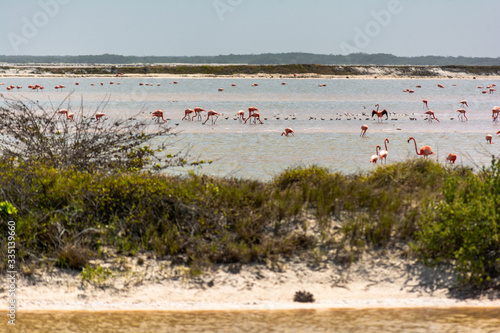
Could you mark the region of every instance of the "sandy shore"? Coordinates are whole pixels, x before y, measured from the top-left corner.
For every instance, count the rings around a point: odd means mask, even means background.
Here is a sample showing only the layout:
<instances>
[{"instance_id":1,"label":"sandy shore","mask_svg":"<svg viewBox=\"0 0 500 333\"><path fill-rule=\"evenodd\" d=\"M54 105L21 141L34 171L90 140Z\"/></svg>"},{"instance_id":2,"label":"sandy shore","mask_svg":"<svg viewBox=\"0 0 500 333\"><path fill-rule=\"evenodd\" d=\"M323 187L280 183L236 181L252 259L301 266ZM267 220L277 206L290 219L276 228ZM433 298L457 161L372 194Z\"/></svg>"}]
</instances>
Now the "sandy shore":
<instances>
[{"instance_id":1,"label":"sandy shore","mask_svg":"<svg viewBox=\"0 0 500 333\"><path fill-rule=\"evenodd\" d=\"M270 309L352 308L453 307L500 307L500 298L498 294L486 293L472 297L454 292L455 277L446 267L428 268L413 260L404 259L395 255L365 254L361 261L348 266L326 261L313 267L312 263L294 262L244 266L232 265L221 266L209 273L194 277L189 275L186 267L172 266L170 262L142 257L112 258L98 263L107 273L90 281L83 280L78 272L54 269L42 271L38 269L31 275L17 281L17 299L19 311L55 310L60 311L158 310L188 311L193 310L247 310ZM304 290L312 293L315 299L314 303L293 302L295 291ZM7 304L7 294L2 292L0 297L1 303ZM7 285L6 277L2 277L2 286Z\"/></svg>"},{"instance_id":2,"label":"sandy shore","mask_svg":"<svg viewBox=\"0 0 500 333\"><path fill-rule=\"evenodd\" d=\"M355 69L359 74L355 75L325 75L313 73L301 73L296 76L289 74L269 74L265 73L251 74L218 75L210 74L126 74L122 77L129 78L218 78L251 79L344 79L348 78L353 79L413 79L418 80L441 79L445 80L466 79L491 80L500 80L500 75L480 75L463 72L455 72L444 70L437 66L429 66L432 76L422 76L408 75L401 72L401 66L348 66ZM11 77L15 78L28 77L53 78L61 77L68 78L94 78L105 77L107 78L116 77L115 74L54 74L36 69L35 66L23 66L9 66L9 69L0 70L0 77L8 78ZM79 68L83 66L68 65L63 68ZM40 67L60 68L64 66L42 66ZM411 69L415 69L417 66L406 66ZM95 66L100 68L104 66ZM119 71L119 67L115 70Z\"/></svg>"}]
</instances>

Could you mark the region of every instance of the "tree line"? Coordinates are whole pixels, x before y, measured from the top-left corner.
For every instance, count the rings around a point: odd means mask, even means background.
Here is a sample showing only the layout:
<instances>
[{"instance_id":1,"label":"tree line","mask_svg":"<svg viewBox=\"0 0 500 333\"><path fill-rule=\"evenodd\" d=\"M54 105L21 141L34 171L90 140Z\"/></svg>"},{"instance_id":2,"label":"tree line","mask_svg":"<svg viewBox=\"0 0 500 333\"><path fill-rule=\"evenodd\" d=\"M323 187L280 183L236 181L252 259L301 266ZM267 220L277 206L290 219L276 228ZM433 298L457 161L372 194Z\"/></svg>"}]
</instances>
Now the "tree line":
<instances>
[{"instance_id":1,"label":"tree line","mask_svg":"<svg viewBox=\"0 0 500 333\"><path fill-rule=\"evenodd\" d=\"M500 66L500 57L495 58L483 57L459 57L430 56L402 57L384 53L374 54L358 53L346 55L331 55L307 53L265 53L263 54L248 54L238 55L234 54L211 56L126 56L113 54L66 56L39 56L17 55L0 55L0 63L17 64L93 64L146 64L173 63L196 64L241 64L258 65L311 64L334 65L385 65L446 66L451 65L474 66Z\"/></svg>"}]
</instances>

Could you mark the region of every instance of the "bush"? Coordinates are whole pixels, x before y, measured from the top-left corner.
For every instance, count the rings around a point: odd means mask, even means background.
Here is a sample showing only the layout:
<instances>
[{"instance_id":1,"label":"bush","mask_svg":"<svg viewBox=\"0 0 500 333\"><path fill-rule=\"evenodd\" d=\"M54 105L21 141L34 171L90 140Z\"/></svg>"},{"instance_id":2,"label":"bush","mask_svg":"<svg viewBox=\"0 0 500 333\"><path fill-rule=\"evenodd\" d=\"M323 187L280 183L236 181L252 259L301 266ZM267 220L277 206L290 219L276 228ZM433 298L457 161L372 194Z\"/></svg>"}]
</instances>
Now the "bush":
<instances>
[{"instance_id":1,"label":"bush","mask_svg":"<svg viewBox=\"0 0 500 333\"><path fill-rule=\"evenodd\" d=\"M167 138L173 134L170 127L160 124L151 131L147 131L149 122L130 119L124 119L112 121L103 119L96 120L95 115L102 112L105 105L101 105L91 114L85 114L82 102L78 110L73 116L74 121L67 119L65 114L57 114L65 100L58 107L49 109L38 103L30 100L13 100L4 98L4 106L0 107L0 130L3 134L0 138L0 157L6 161L17 162L36 162L57 168L65 168L74 167L80 170L131 170L154 169L161 170L175 165L180 166L187 164L186 156L178 153L159 156L159 152L169 145ZM147 144L155 139L161 141L154 148Z\"/></svg>"},{"instance_id":2,"label":"bush","mask_svg":"<svg viewBox=\"0 0 500 333\"><path fill-rule=\"evenodd\" d=\"M461 283L478 286L487 283L493 278L500 276L500 202L500 161L493 159L491 168L477 175L468 173L465 177L457 175L450 175L446 177L442 192L444 199L437 202L431 202L421 220L421 230L417 235L418 250L425 260L433 262L450 261L455 261Z\"/></svg>"}]
</instances>

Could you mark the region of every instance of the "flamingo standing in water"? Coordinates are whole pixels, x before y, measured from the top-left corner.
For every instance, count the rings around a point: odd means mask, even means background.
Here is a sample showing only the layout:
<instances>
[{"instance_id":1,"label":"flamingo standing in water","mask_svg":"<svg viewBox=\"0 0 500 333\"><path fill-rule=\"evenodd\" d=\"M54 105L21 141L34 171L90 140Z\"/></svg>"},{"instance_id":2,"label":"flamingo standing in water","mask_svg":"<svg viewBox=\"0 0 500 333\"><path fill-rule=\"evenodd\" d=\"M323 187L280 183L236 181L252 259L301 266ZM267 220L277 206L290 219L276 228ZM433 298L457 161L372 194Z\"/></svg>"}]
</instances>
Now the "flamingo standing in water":
<instances>
[{"instance_id":1,"label":"flamingo standing in water","mask_svg":"<svg viewBox=\"0 0 500 333\"><path fill-rule=\"evenodd\" d=\"M466 100L462 100L458 103L462 106L464 106L468 107L468 104Z\"/></svg>"},{"instance_id":2,"label":"flamingo standing in water","mask_svg":"<svg viewBox=\"0 0 500 333\"><path fill-rule=\"evenodd\" d=\"M68 113L68 110L66 109L61 109L63 110L59 110L57 113L61 115L62 114L66 115L66 119L71 120L69 121L74 121L74 114L72 113Z\"/></svg>"},{"instance_id":3,"label":"flamingo standing in water","mask_svg":"<svg viewBox=\"0 0 500 333\"><path fill-rule=\"evenodd\" d=\"M417 149L417 145L416 140L412 137L411 136L408 140L408 144L411 140L413 140L415 144L415 148L417 155L423 155L424 157L425 158L430 155L435 155L435 154L430 146L424 146L420 148L420 153Z\"/></svg>"},{"instance_id":4,"label":"flamingo standing in water","mask_svg":"<svg viewBox=\"0 0 500 333\"><path fill-rule=\"evenodd\" d=\"M428 102L425 98L423 101L424 105L427 109L427 110L424 114L428 115L429 116L428 119L429 122L432 122L432 119L434 119L438 121L439 123L439 121L435 116L434 111L430 110L428 106Z\"/></svg>"},{"instance_id":5,"label":"flamingo standing in water","mask_svg":"<svg viewBox=\"0 0 500 333\"><path fill-rule=\"evenodd\" d=\"M423 98L424 108L428 108L426 109L429 110L428 104L428 100L424 99Z\"/></svg>"},{"instance_id":6,"label":"flamingo standing in water","mask_svg":"<svg viewBox=\"0 0 500 333\"><path fill-rule=\"evenodd\" d=\"M245 112L244 110L240 110L239 112L238 110L238 118L240 122L244 121L244 116Z\"/></svg>"},{"instance_id":7,"label":"flamingo standing in water","mask_svg":"<svg viewBox=\"0 0 500 333\"><path fill-rule=\"evenodd\" d=\"M487 134L486 136L486 140L488 144L493 144L492 139L493 136L491 134ZM497 133L498 135L498 132Z\"/></svg>"},{"instance_id":8,"label":"flamingo standing in water","mask_svg":"<svg viewBox=\"0 0 500 333\"><path fill-rule=\"evenodd\" d=\"M249 107L248 109L249 113L249 118L254 112L258 112L259 111L258 108L251 106L253 107Z\"/></svg>"},{"instance_id":9,"label":"flamingo standing in water","mask_svg":"<svg viewBox=\"0 0 500 333\"><path fill-rule=\"evenodd\" d=\"M466 110L464 109L457 109L456 112L459 112L458 119L462 120L463 121L464 119L463 118L465 117L465 121L468 121L468 119L465 113L466 113Z\"/></svg>"},{"instance_id":10,"label":"flamingo standing in water","mask_svg":"<svg viewBox=\"0 0 500 333\"><path fill-rule=\"evenodd\" d=\"M384 142L385 146L385 150L380 150L379 153L380 161L382 164L385 160L386 163L386 158L388 154L387 145L389 142L388 138L385 138Z\"/></svg>"},{"instance_id":11,"label":"flamingo standing in water","mask_svg":"<svg viewBox=\"0 0 500 333\"><path fill-rule=\"evenodd\" d=\"M500 106L494 106L492 109L492 115L493 121L497 121L498 117L500 113Z\"/></svg>"},{"instance_id":12,"label":"flamingo standing in water","mask_svg":"<svg viewBox=\"0 0 500 333\"><path fill-rule=\"evenodd\" d=\"M152 113L154 121L156 122L160 122L160 119L164 121L162 122L166 122L166 121L163 116L163 111L161 110L157 110Z\"/></svg>"},{"instance_id":13,"label":"flamingo standing in water","mask_svg":"<svg viewBox=\"0 0 500 333\"><path fill-rule=\"evenodd\" d=\"M371 156L370 161L371 162L369 163L376 164L379 158L379 153L380 145L377 145L376 148L376 154Z\"/></svg>"},{"instance_id":14,"label":"flamingo standing in water","mask_svg":"<svg viewBox=\"0 0 500 333\"><path fill-rule=\"evenodd\" d=\"M292 133L294 133L293 129L289 128L285 128L284 132L281 133L281 136L288 136L290 134L295 135Z\"/></svg>"},{"instance_id":15,"label":"flamingo standing in water","mask_svg":"<svg viewBox=\"0 0 500 333\"><path fill-rule=\"evenodd\" d=\"M428 115L429 116L428 119L429 122L432 122L433 119L439 122L440 122L435 116L434 111L430 110L427 110L424 114Z\"/></svg>"},{"instance_id":16,"label":"flamingo standing in water","mask_svg":"<svg viewBox=\"0 0 500 333\"><path fill-rule=\"evenodd\" d=\"M446 159L450 164L454 164L457 158L457 155L453 153L450 153Z\"/></svg>"},{"instance_id":17,"label":"flamingo standing in water","mask_svg":"<svg viewBox=\"0 0 500 333\"><path fill-rule=\"evenodd\" d=\"M190 116L193 112L194 114L194 110L188 108L188 109L185 110L185 116L181 119L184 120L187 116L188 120L192 120L194 119L194 115L193 118L190 118Z\"/></svg>"},{"instance_id":18,"label":"flamingo standing in water","mask_svg":"<svg viewBox=\"0 0 500 333\"><path fill-rule=\"evenodd\" d=\"M364 137L368 128L368 126L366 125L362 125L361 128L361 132L360 136L363 137Z\"/></svg>"},{"instance_id":19,"label":"flamingo standing in water","mask_svg":"<svg viewBox=\"0 0 500 333\"><path fill-rule=\"evenodd\" d=\"M255 111L244 121L245 125L247 121L252 117L254 118L254 123L256 123L256 120L260 120L259 121L262 125L263 123L260 119L260 114L257 112Z\"/></svg>"},{"instance_id":20,"label":"flamingo standing in water","mask_svg":"<svg viewBox=\"0 0 500 333\"><path fill-rule=\"evenodd\" d=\"M379 122L384 115L386 116L386 120L388 120L388 114L387 110L384 109L383 111L378 111L379 109L379 104L376 104L377 110L372 110L372 118L375 115L379 116L378 117Z\"/></svg>"},{"instance_id":21,"label":"flamingo standing in water","mask_svg":"<svg viewBox=\"0 0 500 333\"><path fill-rule=\"evenodd\" d=\"M97 113L95 114L96 122L98 121L106 115L105 113Z\"/></svg>"},{"instance_id":22,"label":"flamingo standing in water","mask_svg":"<svg viewBox=\"0 0 500 333\"><path fill-rule=\"evenodd\" d=\"M198 120L202 120L201 112L205 112L206 110L200 107L196 107L194 108L195 116L192 118L194 119L194 117L198 117L197 118Z\"/></svg>"},{"instance_id":23,"label":"flamingo standing in water","mask_svg":"<svg viewBox=\"0 0 500 333\"><path fill-rule=\"evenodd\" d=\"M210 117L212 120L212 124L215 124L215 122L220 114L212 110L209 110L207 113L207 118L205 122L202 124L205 124L209 119ZM216 117L215 121L214 121L213 117Z\"/></svg>"}]
</instances>

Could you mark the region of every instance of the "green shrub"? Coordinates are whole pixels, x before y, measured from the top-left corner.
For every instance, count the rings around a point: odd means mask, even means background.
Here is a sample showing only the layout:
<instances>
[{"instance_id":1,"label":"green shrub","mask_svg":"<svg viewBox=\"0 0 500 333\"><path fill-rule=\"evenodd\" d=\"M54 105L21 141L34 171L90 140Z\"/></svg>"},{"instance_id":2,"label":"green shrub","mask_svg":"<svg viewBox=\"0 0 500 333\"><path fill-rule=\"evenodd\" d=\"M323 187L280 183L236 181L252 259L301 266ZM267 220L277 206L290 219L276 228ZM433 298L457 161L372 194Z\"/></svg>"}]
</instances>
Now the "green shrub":
<instances>
[{"instance_id":1,"label":"green shrub","mask_svg":"<svg viewBox=\"0 0 500 333\"><path fill-rule=\"evenodd\" d=\"M421 220L421 230L417 235L417 247L424 259L432 262L449 261L455 262L461 283L479 286L488 282L493 278L500 276L500 161L493 160L491 168L478 175L469 174L464 177L457 175L448 175L442 188L443 199L436 202L430 202L429 206Z\"/></svg>"}]
</instances>

